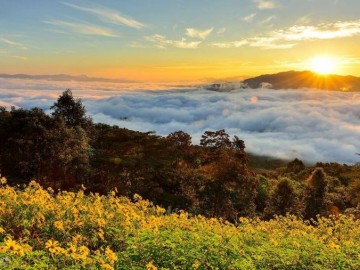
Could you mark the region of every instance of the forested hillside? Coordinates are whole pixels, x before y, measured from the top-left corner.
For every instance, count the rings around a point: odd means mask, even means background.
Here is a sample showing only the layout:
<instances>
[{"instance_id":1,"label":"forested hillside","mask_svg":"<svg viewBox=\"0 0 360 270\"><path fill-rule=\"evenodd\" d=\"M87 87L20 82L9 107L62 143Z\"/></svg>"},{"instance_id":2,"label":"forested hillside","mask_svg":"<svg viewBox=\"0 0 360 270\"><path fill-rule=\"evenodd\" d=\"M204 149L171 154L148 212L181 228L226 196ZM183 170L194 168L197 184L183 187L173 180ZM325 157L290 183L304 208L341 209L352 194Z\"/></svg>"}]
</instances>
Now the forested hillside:
<instances>
[{"instance_id":1,"label":"forested hillside","mask_svg":"<svg viewBox=\"0 0 360 270\"><path fill-rule=\"evenodd\" d=\"M136 193L171 212L185 210L193 214L200 214L210 217L221 217L236 224L241 216L268 218L289 213L307 219L315 219L317 215L329 216L343 213L359 215L360 193L360 166L320 163L315 166L305 166L303 162L297 159L288 163L268 160L260 157L253 157L245 152L245 143L237 136L232 138L223 130L204 132L200 145L193 145L191 136L181 131L174 132L165 137L158 136L151 132L143 133L103 124L96 124L87 116L81 100L75 99L69 89L62 94L53 106L51 116L36 107L30 110L11 108L0 108L0 173L7 178L10 185L25 184L35 178L43 187L51 187L56 193L60 190L76 191L85 185L86 193L97 192L104 194L116 189L119 195L132 197Z\"/></svg>"}]
</instances>

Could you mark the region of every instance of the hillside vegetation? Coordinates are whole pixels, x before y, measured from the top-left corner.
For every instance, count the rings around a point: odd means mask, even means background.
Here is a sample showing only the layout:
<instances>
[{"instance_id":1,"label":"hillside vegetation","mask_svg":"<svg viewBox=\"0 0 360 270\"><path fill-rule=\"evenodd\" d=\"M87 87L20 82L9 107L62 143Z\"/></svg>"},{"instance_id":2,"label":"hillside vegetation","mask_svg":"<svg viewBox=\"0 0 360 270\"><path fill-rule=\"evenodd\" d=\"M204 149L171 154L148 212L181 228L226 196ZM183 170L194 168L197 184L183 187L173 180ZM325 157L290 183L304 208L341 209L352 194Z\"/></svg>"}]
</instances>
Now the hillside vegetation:
<instances>
[{"instance_id":1,"label":"hillside vegetation","mask_svg":"<svg viewBox=\"0 0 360 270\"><path fill-rule=\"evenodd\" d=\"M199 214L209 217L223 218L236 224L240 216L257 217L267 220L277 215L285 215L289 213L308 220L315 219L317 215L326 216L349 212L360 217L360 166L331 163L319 163L314 166L306 166L301 160L283 161L250 155L245 150L245 142L236 136L231 137L225 130L205 131L199 145L194 145L190 135L182 131L176 131L165 137L158 136L151 132L143 133L94 122L87 116L81 100L75 99L69 89L63 93L51 108L51 115L38 108L28 109L0 107L0 174L7 178L10 185L27 184L34 178L45 188L50 187L54 190L78 191L84 184L89 192L107 194L112 190L117 189L119 195L130 197L136 194L170 211L183 210L193 214Z\"/></svg>"},{"instance_id":2,"label":"hillside vegetation","mask_svg":"<svg viewBox=\"0 0 360 270\"><path fill-rule=\"evenodd\" d=\"M240 218L236 224L230 223L221 219L192 216L185 212L169 213L136 195L133 200L116 196L116 191L110 192L107 196L91 193L85 196L84 189L76 193L63 191L56 194L50 189L44 189L34 181L23 187L11 187L6 184L6 180L2 177L0 191L0 269L187 269L360 269L360 221L350 216L343 216L318 219L314 226L293 216L281 217L267 221L256 219Z\"/></svg>"}]
</instances>

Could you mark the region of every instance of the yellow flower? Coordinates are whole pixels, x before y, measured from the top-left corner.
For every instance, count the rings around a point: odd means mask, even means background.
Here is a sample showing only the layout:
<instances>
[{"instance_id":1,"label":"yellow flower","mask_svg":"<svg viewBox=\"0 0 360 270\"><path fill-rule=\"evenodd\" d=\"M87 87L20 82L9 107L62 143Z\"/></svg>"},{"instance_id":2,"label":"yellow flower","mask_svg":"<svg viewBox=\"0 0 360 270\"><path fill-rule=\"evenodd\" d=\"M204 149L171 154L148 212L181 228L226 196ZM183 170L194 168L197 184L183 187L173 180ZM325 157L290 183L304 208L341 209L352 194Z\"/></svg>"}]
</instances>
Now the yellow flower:
<instances>
[{"instance_id":1,"label":"yellow flower","mask_svg":"<svg viewBox=\"0 0 360 270\"><path fill-rule=\"evenodd\" d=\"M55 221L54 223L54 227L60 231L64 231L64 229L63 222L61 221Z\"/></svg>"},{"instance_id":2,"label":"yellow flower","mask_svg":"<svg viewBox=\"0 0 360 270\"><path fill-rule=\"evenodd\" d=\"M76 234L76 235L72 237L72 242L74 242L76 244L80 242L81 240L82 242L82 236L80 234Z\"/></svg>"},{"instance_id":3,"label":"yellow flower","mask_svg":"<svg viewBox=\"0 0 360 270\"><path fill-rule=\"evenodd\" d=\"M135 202L136 201L141 201L142 199L142 197L138 194L134 194L133 198Z\"/></svg>"},{"instance_id":4,"label":"yellow flower","mask_svg":"<svg viewBox=\"0 0 360 270\"><path fill-rule=\"evenodd\" d=\"M87 256L89 255L90 251L86 246L81 246L81 248L80 246L78 250L79 252L79 258L82 260L86 260Z\"/></svg>"},{"instance_id":5,"label":"yellow flower","mask_svg":"<svg viewBox=\"0 0 360 270\"><path fill-rule=\"evenodd\" d=\"M114 270L114 267L108 264L104 263L105 264L101 264L101 269L106 270Z\"/></svg>"},{"instance_id":6,"label":"yellow flower","mask_svg":"<svg viewBox=\"0 0 360 270\"><path fill-rule=\"evenodd\" d=\"M152 262L150 262L146 265L147 269L148 270L157 270L157 267L155 265L154 266Z\"/></svg>"},{"instance_id":7,"label":"yellow flower","mask_svg":"<svg viewBox=\"0 0 360 270\"><path fill-rule=\"evenodd\" d=\"M106 221L104 219L100 218L98 219L97 220L97 225L100 227L105 227L106 223Z\"/></svg>"},{"instance_id":8,"label":"yellow flower","mask_svg":"<svg viewBox=\"0 0 360 270\"><path fill-rule=\"evenodd\" d=\"M0 180L1 184L4 185L7 183L7 179L4 177L3 176Z\"/></svg>"},{"instance_id":9,"label":"yellow flower","mask_svg":"<svg viewBox=\"0 0 360 270\"><path fill-rule=\"evenodd\" d=\"M333 242L332 241L329 245L330 247L336 249L340 249L340 246L336 244Z\"/></svg>"},{"instance_id":10,"label":"yellow flower","mask_svg":"<svg viewBox=\"0 0 360 270\"><path fill-rule=\"evenodd\" d=\"M60 249L59 251L59 246L57 245L59 245L58 241L48 240L45 245L45 246L49 251L50 253L55 254L59 253Z\"/></svg>"},{"instance_id":11,"label":"yellow flower","mask_svg":"<svg viewBox=\"0 0 360 270\"><path fill-rule=\"evenodd\" d=\"M104 231L101 229L99 229L98 233L97 233L101 240L102 240L106 239L104 237Z\"/></svg>"},{"instance_id":12,"label":"yellow flower","mask_svg":"<svg viewBox=\"0 0 360 270\"><path fill-rule=\"evenodd\" d=\"M67 253L71 258L76 260L77 258L78 260L77 250L76 246L75 246L71 244L70 245L68 249L67 248Z\"/></svg>"},{"instance_id":13,"label":"yellow flower","mask_svg":"<svg viewBox=\"0 0 360 270\"><path fill-rule=\"evenodd\" d=\"M271 238L270 241L274 246L278 246L278 242L274 239Z\"/></svg>"},{"instance_id":14,"label":"yellow flower","mask_svg":"<svg viewBox=\"0 0 360 270\"><path fill-rule=\"evenodd\" d=\"M24 251L22 247L16 243L17 242L10 238L9 237L6 241L5 239L5 245L4 250L10 251L12 253L16 255L22 256L24 255Z\"/></svg>"},{"instance_id":15,"label":"yellow flower","mask_svg":"<svg viewBox=\"0 0 360 270\"><path fill-rule=\"evenodd\" d=\"M105 254L110 263L113 264L118 260L116 253L112 251L108 246L105 251Z\"/></svg>"},{"instance_id":16,"label":"yellow flower","mask_svg":"<svg viewBox=\"0 0 360 270\"><path fill-rule=\"evenodd\" d=\"M4 233L5 231L0 225L0 234Z\"/></svg>"}]
</instances>

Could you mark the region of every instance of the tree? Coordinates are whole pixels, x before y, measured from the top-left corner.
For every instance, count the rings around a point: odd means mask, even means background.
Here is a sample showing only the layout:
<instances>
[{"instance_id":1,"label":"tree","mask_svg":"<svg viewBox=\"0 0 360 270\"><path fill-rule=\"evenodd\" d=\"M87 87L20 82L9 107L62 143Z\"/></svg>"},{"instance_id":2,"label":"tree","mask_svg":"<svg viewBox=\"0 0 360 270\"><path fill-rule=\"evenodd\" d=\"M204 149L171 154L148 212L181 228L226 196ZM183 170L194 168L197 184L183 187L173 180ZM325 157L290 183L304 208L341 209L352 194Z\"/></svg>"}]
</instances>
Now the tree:
<instances>
[{"instance_id":1,"label":"tree","mask_svg":"<svg viewBox=\"0 0 360 270\"><path fill-rule=\"evenodd\" d=\"M316 168L309 177L307 181L307 186L305 191L304 202L305 206L304 213L304 219L316 219L316 216L322 213L326 207L325 198L327 193L328 185L327 176L322 168Z\"/></svg>"},{"instance_id":2,"label":"tree","mask_svg":"<svg viewBox=\"0 0 360 270\"><path fill-rule=\"evenodd\" d=\"M291 172L296 173L296 174L300 172L305 169L305 167L304 163L300 160L296 158L295 159L287 164L287 166L286 171L290 173Z\"/></svg>"},{"instance_id":3,"label":"tree","mask_svg":"<svg viewBox=\"0 0 360 270\"><path fill-rule=\"evenodd\" d=\"M64 121L68 126L72 127L81 126L84 130L88 130L88 129L91 124L91 119L86 116L86 111L84 106L82 103L81 99L76 99L74 98L70 89L68 89L60 95L58 99L51 108L53 111L52 115L55 117L63 117Z\"/></svg>"},{"instance_id":4,"label":"tree","mask_svg":"<svg viewBox=\"0 0 360 270\"><path fill-rule=\"evenodd\" d=\"M271 193L270 198L268 205L265 210L266 215L272 217L275 215L280 215L284 216L289 213L290 214L295 214L299 212L299 205L298 194L291 180L286 178L282 178L284 179L279 180L276 185L274 189Z\"/></svg>"},{"instance_id":5,"label":"tree","mask_svg":"<svg viewBox=\"0 0 360 270\"><path fill-rule=\"evenodd\" d=\"M171 133L165 138L176 145L180 147L190 147L192 144L192 139L190 135L189 134L182 131L178 131Z\"/></svg>"},{"instance_id":6,"label":"tree","mask_svg":"<svg viewBox=\"0 0 360 270\"><path fill-rule=\"evenodd\" d=\"M1 143L0 154L0 170L10 181L15 183L26 182L32 179L37 179L42 185L66 188L75 187L75 185L85 179L89 164L89 152L90 148L88 138L84 130L79 126L73 128L66 125L63 118L49 116L40 109L36 108L30 110L18 109L13 108L10 112L4 111L0 113L0 139Z\"/></svg>"},{"instance_id":7,"label":"tree","mask_svg":"<svg viewBox=\"0 0 360 270\"><path fill-rule=\"evenodd\" d=\"M231 147L231 143L229 135L226 133L224 129L213 132L214 131L206 131L202 136L200 141L200 145L204 147L213 148L229 148Z\"/></svg>"}]
</instances>

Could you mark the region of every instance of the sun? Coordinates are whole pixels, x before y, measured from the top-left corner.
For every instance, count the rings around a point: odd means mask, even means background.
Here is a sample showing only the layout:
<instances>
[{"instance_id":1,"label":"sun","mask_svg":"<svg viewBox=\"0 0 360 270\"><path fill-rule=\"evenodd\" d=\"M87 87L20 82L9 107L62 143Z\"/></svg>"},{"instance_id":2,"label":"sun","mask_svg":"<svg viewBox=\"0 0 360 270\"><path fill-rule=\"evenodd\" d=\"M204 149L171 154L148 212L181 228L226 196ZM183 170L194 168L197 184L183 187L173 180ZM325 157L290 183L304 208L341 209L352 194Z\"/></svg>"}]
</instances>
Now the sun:
<instances>
[{"instance_id":1,"label":"sun","mask_svg":"<svg viewBox=\"0 0 360 270\"><path fill-rule=\"evenodd\" d=\"M336 62L334 59L327 57L319 57L312 59L310 63L311 66L311 70L317 73L322 74L324 75L329 74L334 72L336 68Z\"/></svg>"}]
</instances>

